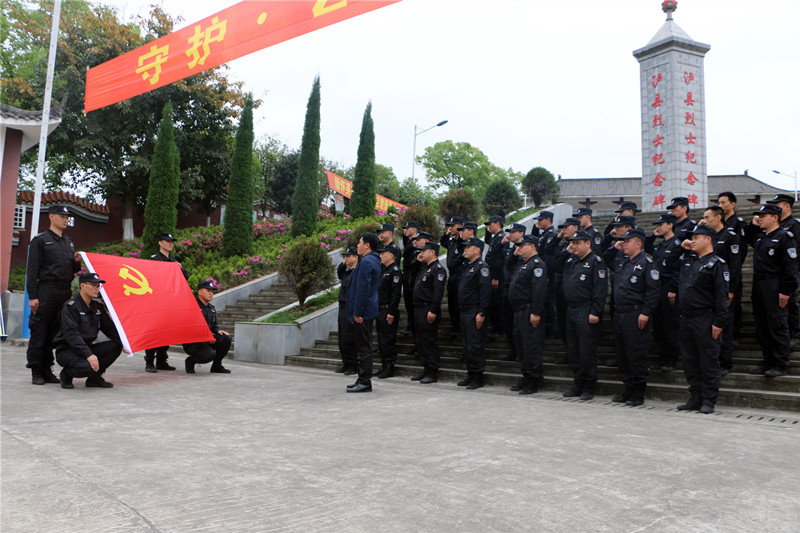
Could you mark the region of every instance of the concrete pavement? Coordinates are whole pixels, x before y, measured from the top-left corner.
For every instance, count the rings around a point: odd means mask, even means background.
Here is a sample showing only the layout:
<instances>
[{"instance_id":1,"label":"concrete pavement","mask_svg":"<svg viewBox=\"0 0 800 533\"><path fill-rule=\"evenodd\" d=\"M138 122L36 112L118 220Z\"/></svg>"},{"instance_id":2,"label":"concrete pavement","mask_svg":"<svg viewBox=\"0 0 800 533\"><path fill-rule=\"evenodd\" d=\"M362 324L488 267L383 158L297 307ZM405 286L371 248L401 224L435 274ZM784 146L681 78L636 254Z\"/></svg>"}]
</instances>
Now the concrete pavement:
<instances>
[{"instance_id":1,"label":"concrete pavement","mask_svg":"<svg viewBox=\"0 0 800 533\"><path fill-rule=\"evenodd\" d=\"M467 392L450 382L424 386L401 378L375 381L373 394L345 394L350 377L316 370L227 362L231 375L209 374L205 364L193 375L184 374L182 354L171 355L178 372L145 373L142 354L130 359L123 354L104 376L116 385L112 390L86 389L78 378L75 390L62 390L58 385L32 386L25 366L24 348L2 345L0 351L1 478L0 528L4 532L137 531L178 532L213 531L445 531L628 532L655 531L796 532L800 530L800 422L798 414L726 409L713 415L676 412L673 404L650 402L641 408L622 407L601 396L586 404L546 392L524 398L499 387Z\"/></svg>"}]
</instances>

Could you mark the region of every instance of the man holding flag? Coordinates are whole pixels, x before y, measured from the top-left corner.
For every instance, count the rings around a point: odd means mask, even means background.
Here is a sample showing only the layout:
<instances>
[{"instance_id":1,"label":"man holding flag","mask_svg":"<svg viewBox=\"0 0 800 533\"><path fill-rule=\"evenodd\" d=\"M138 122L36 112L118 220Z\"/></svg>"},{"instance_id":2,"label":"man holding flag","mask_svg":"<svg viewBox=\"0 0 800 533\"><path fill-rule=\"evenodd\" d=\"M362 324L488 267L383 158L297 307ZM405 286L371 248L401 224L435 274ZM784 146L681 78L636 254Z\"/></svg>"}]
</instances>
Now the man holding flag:
<instances>
[{"instance_id":1,"label":"man holding flag","mask_svg":"<svg viewBox=\"0 0 800 533\"><path fill-rule=\"evenodd\" d=\"M200 342L183 344L184 351L190 356L185 359L185 368L187 373L195 373L194 365L207 363L213 361L210 371L212 373L232 373L221 364L222 359L227 355L232 341L229 333L218 328L215 307L210 303L213 298L215 288L211 281L206 280L199 283L197 287L197 301L210 330L214 337L214 342Z\"/></svg>"}]
</instances>

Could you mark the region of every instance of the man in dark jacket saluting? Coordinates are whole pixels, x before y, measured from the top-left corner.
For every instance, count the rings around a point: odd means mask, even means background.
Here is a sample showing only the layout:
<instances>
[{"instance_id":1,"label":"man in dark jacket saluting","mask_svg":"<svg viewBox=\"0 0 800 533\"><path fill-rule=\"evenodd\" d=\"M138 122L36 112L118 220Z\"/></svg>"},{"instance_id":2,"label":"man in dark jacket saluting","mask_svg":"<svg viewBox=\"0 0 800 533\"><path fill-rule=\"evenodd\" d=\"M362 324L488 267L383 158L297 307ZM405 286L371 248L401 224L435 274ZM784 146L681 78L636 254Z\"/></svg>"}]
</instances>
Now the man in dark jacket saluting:
<instances>
[{"instance_id":1,"label":"man in dark jacket saluting","mask_svg":"<svg viewBox=\"0 0 800 533\"><path fill-rule=\"evenodd\" d=\"M372 334L373 323L378 315L378 286L381 275L381 262L377 250L379 242L378 236L373 233L364 233L359 240L357 250L361 259L351 275L346 304L347 318L353 325L355 337L359 368L357 382L347 387L347 392L368 392L372 390L371 381L373 361Z\"/></svg>"}]
</instances>

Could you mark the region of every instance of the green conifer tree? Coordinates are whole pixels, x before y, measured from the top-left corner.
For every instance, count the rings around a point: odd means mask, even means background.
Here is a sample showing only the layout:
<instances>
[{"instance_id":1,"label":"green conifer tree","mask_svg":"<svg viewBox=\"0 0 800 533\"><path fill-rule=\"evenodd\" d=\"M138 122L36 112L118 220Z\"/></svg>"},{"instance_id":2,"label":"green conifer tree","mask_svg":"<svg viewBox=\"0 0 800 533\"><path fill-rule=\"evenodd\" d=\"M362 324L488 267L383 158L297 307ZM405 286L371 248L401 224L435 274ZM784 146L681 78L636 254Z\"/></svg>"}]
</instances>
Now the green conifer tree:
<instances>
[{"instance_id":1,"label":"green conifer tree","mask_svg":"<svg viewBox=\"0 0 800 533\"><path fill-rule=\"evenodd\" d=\"M254 193L253 170L253 143L254 139L253 126L252 99L249 95L244 106L239 127L235 140L235 145L231 163L231 175L228 187L228 201L226 206L222 244L222 251L225 256L244 255L251 254L253 245L253 215Z\"/></svg>"},{"instance_id":2,"label":"green conifer tree","mask_svg":"<svg viewBox=\"0 0 800 533\"><path fill-rule=\"evenodd\" d=\"M308 101L303 134L296 182L292 200L292 236L304 235L311 236L316 230L318 211L319 173L320 130L320 80L318 75L314 80L311 93Z\"/></svg>"},{"instance_id":3,"label":"green conifer tree","mask_svg":"<svg viewBox=\"0 0 800 533\"><path fill-rule=\"evenodd\" d=\"M158 137L155 145L149 181L149 189L145 206L143 238L144 246L142 253L143 257L148 257L159 250L157 239L158 235L163 232L175 233L177 219L177 208L179 192L180 162L180 156L175 142L173 120L173 105L169 101L163 108L162 120L159 125Z\"/></svg>"},{"instance_id":4,"label":"green conifer tree","mask_svg":"<svg viewBox=\"0 0 800 533\"><path fill-rule=\"evenodd\" d=\"M353 190L350 202L350 213L353 218L360 218L373 216L375 212L376 190L375 143L373 121L371 117L372 104L370 100L364 113L357 156L357 161L354 171Z\"/></svg>"}]
</instances>

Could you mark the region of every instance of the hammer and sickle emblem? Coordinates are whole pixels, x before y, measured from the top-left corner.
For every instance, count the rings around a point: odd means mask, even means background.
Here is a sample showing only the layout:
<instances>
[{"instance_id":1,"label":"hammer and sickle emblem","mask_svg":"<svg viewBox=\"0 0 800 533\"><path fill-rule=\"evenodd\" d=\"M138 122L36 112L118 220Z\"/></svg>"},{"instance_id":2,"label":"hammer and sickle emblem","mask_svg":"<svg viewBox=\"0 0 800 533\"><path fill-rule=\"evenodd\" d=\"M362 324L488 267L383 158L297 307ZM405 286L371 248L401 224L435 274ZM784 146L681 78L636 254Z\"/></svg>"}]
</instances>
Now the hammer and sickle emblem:
<instances>
[{"instance_id":1,"label":"hammer and sickle emblem","mask_svg":"<svg viewBox=\"0 0 800 533\"><path fill-rule=\"evenodd\" d=\"M123 285L124 293L127 297L132 294L141 295L154 292L149 286L147 279L136 269L128 265L124 265L119 272L119 276L123 279L129 280L135 283L139 287L133 287L126 284Z\"/></svg>"}]
</instances>

